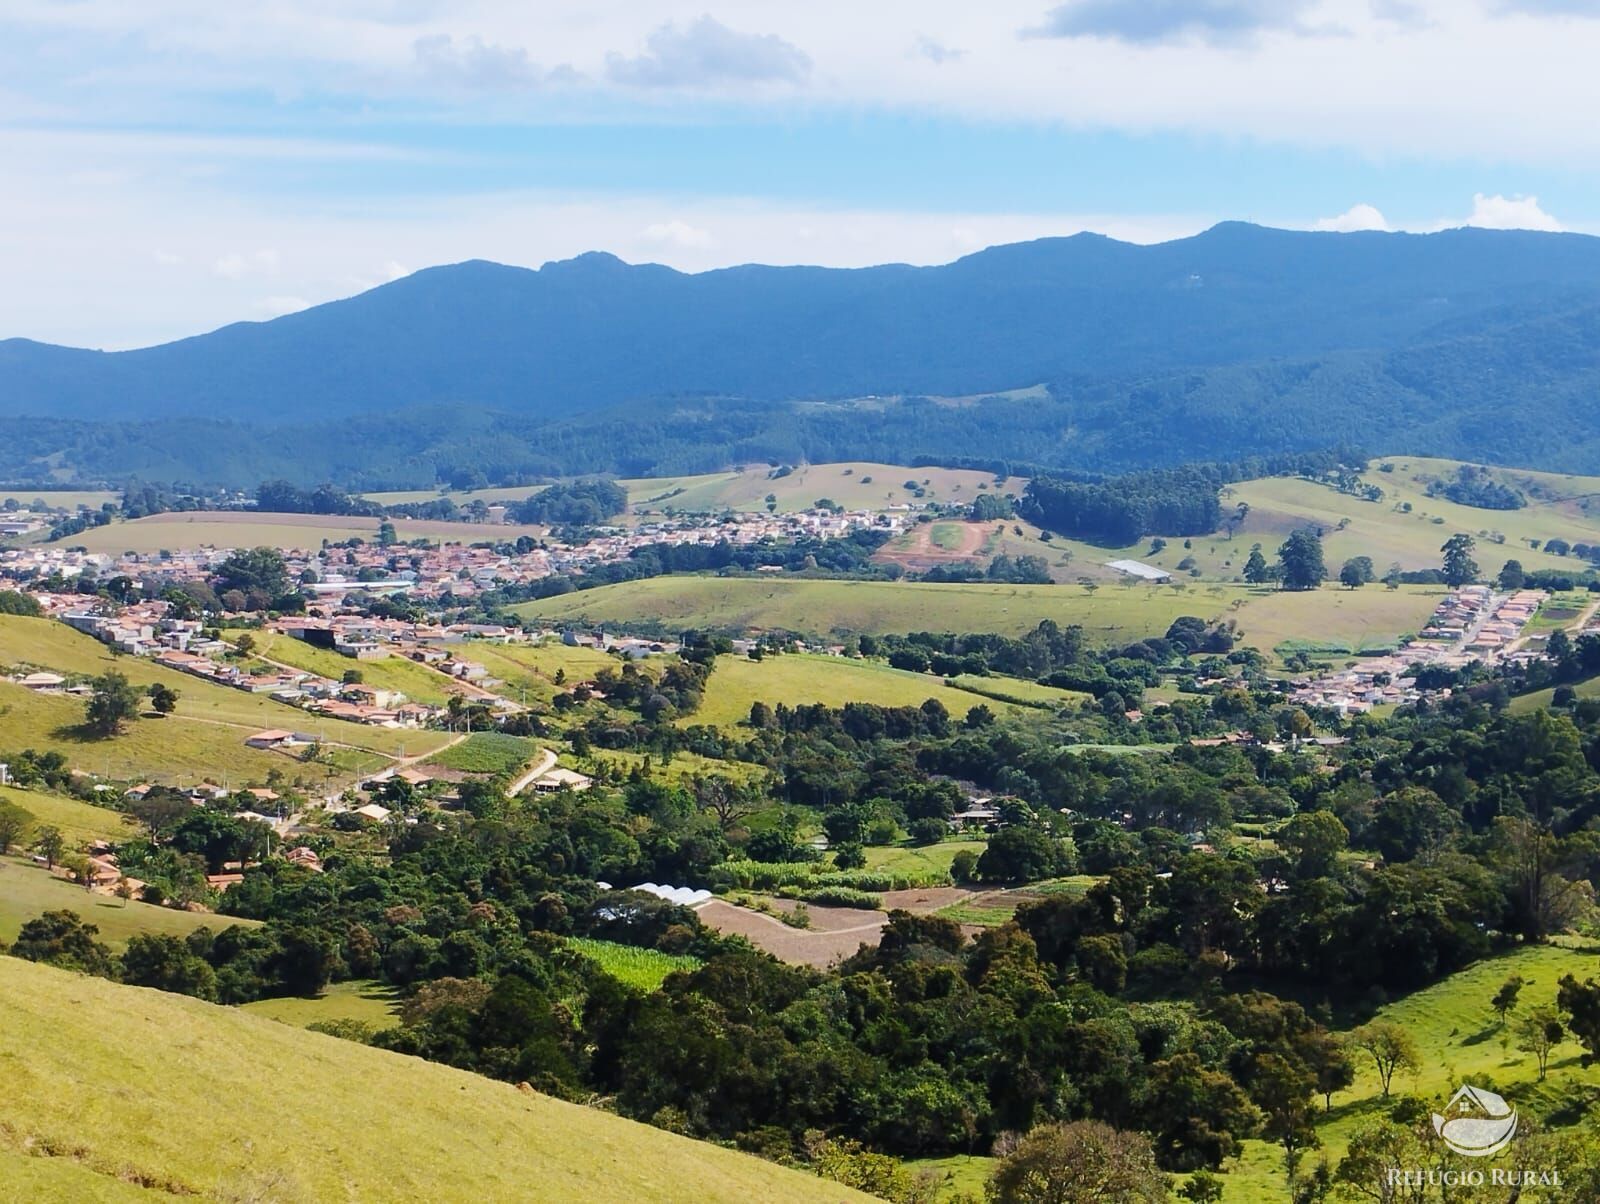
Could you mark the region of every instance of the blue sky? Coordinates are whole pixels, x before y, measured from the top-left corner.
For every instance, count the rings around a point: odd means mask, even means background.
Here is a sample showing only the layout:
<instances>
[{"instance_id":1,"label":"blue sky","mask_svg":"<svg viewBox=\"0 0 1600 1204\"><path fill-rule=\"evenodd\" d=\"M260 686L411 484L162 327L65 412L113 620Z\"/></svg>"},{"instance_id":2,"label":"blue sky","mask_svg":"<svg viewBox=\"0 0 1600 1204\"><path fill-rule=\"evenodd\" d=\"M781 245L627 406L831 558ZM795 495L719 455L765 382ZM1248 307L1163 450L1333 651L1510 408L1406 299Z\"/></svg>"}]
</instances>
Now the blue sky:
<instances>
[{"instance_id":1,"label":"blue sky","mask_svg":"<svg viewBox=\"0 0 1600 1204\"><path fill-rule=\"evenodd\" d=\"M1465 223L1600 232L1600 135L1592 64L1600 55L1600 0L1049 0L670 3L635 0L272 0L247 6L185 0L7 0L0 24L0 334L111 348L142 345L338 298L433 263L480 257L531 266L594 248L696 271L739 262L943 262L991 243L1092 229L1140 242L1180 237L1231 217L1299 228L1432 230Z\"/></svg>"}]
</instances>

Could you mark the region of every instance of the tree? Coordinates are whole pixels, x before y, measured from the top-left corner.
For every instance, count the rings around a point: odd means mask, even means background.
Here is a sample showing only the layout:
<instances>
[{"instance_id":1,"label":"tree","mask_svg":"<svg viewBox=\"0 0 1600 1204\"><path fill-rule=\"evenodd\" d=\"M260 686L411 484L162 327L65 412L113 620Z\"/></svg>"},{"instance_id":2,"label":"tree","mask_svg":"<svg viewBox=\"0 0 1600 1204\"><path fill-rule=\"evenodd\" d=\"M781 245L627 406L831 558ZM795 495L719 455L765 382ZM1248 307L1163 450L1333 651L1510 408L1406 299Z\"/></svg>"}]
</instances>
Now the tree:
<instances>
[{"instance_id":1,"label":"tree","mask_svg":"<svg viewBox=\"0 0 1600 1204\"><path fill-rule=\"evenodd\" d=\"M1090 1120L1036 1127L996 1164L986 1188L989 1204L1158 1204L1168 1198L1166 1178L1157 1166L1149 1140L1140 1134L1118 1130L1098 1121Z\"/></svg>"},{"instance_id":2,"label":"tree","mask_svg":"<svg viewBox=\"0 0 1600 1204\"><path fill-rule=\"evenodd\" d=\"M1479 567L1472 557L1476 545L1472 536L1462 533L1457 533L1449 538L1442 547L1444 576L1447 584L1454 588L1469 584L1476 580L1479 574Z\"/></svg>"},{"instance_id":3,"label":"tree","mask_svg":"<svg viewBox=\"0 0 1600 1204\"><path fill-rule=\"evenodd\" d=\"M248 658L255 652L257 645L254 637L247 632L240 635L235 641L235 647L240 657Z\"/></svg>"},{"instance_id":4,"label":"tree","mask_svg":"<svg viewBox=\"0 0 1600 1204\"><path fill-rule=\"evenodd\" d=\"M1302 1041L1302 1051L1313 1075L1317 1092L1324 1096L1325 1111L1331 1111L1331 1095L1352 1085L1355 1075L1355 1067L1344 1044L1335 1035L1320 1029Z\"/></svg>"},{"instance_id":5,"label":"tree","mask_svg":"<svg viewBox=\"0 0 1600 1204\"><path fill-rule=\"evenodd\" d=\"M1241 1139L1255 1134L1262 1119L1241 1086L1223 1071L1206 1067L1196 1053L1185 1051L1150 1067L1150 1088L1141 1125L1153 1134L1158 1163L1170 1171L1220 1167L1222 1162L1239 1154Z\"/></svg>"},{"instance_id":6,"label":"tree","mask_svg":"<svg viewBox=\"0 0 1600 1204\"><path fill-rule=\"evenodd\" d=\"M1437 1199L1427 1181L1428 1176L1417 1176L1415 1181L1390 1174L1395 1167L1425 1167L1435 1160L1439 1142L1425 1120L1416 1128L1404 1127L1389 1120L1382 1120L1358 1130L1351 1138L1346 1155L1340 1162L1334 1178L1351 1197L1371 1201L1375 1204L1422 1204Z\"/></svg>"},{"instance_id":7,"label":"tree","mask_svg":"<svg viewBox=\"0 0 1600 1204\"><path fill-rule=\"evenodd\" d=\"M1405 1029L1390 1021L1374 1020L1353 1030L1348 1038L1352 1046L1370 1056L1380 1077L1382 1094L1386 1099L1390 1094L1392 1081L1396 1071L1405 1070L1414 1073L1421 1069L1420 1057L1414 1040Z\"/></svg>"},{"instance_id":8,"label":"tree","mask_svg":"<svg viewBox=\"0 0 1600 1204\"><path fill-rule=\"evenodd\" d=\"M1538 1005L1520 1018L1517 1027L1517 1049L1534 1054L1538 1065L1538 1080L1545 1080L1550 1052L1563 1039L1565 1032L1557 1011L1548 1005Z\"/></svg>"},{"instance_id":9,"label":"tree","mask_svg":"<svg viewBox=\"0 0 1600 1204\"><path fill-rule=\"evenodd\" d=\"M1515 974L1507 978L1491 999L1491 1006L1498 1018L1500 1027L1505 1028L1508 1014L1516 1009L1519 994L1524 982L1521 976Z\"/></svg>"},{"instance_id":10,"label":"tree","mask_svg":"<svg viewBox=\"0 0 1600 1204\"><path fill-rule=\"evenodd\" d=\"M258 547L254 549L235 551L218 567L215 586L219 592L237 591L248 596L252 592L274 598L286 594L289 589L289 580L283 555L278 550L268 547Z\"/></svg>"},{"instance_id":11,"label":"tree","mask_svg":"<svg viewBox=\"0 0 1600 1204\"><path fill-rule=\"evenodd\" d=\"M84 922L76 913L65 910L51 910L24 924L10 950L11 956L109 978L115 976L116 964L108 947L97 940L98 927Z\"/></svg>"},{"instance_id":12,"label":"tree","mask_svg":"<svg viewBox=\"0 0 1600 1204\"><path fill-rule=\"evenodd\" d=\"M1269 580L1269 569L1261 548L1261 544L1255 544L1252 548L1243 571L1244 580L1251 584L1263 584Z\"/></svg>"},{"instance_id":13,"label":"tree","mask_svg":"<svg viewBox=\"0 0 1600 1204\"><path fill-rule=\"evenodd\" d=\"M0 856L9 853L12 845L21 842L32 821L32 816L20 807L8 801L0 799Z\"/></svg>"},{"instance_id":14,"label":"tree","mask_svg":"<svg viewBox=\"0 0 1600 1204\"><path fill-rule=\"evenodd\" d=\"M1279 844L1297 856L1296 875L1301 878L1325 877L1334 870L1338 857L1348 846L1349 834L1343 823L1330 811L1314 811L1299 813L1280 828L1275 838Z\"/></svg>"},{"instance_id":15,"label":"tree","mask_svg":"<svg viewBox=\"0 0 1600 1204\"><path fill-rule=\"evenodd\" d=\"M97 737L106 738L120 734L125 724L139 715L141 694L121 672L113 670L92 681L93 691L86 704L85 715L87 729Z\"/></svg>"},{"instance_id":16,"label":"tree","mask_svg":"<svg viewBox=\"0 0 1600 1204\"><path fill-rule=\"evenodd\" d=\"M1315 533L1305 529L1294 531L1278 550L1284 589L1299 591L1315 589L1326 579L1327 574L1321 541Z\"/></svg>"},{"instance_id":17,"label":"tree","mask_svg":"<svg viewBox=\"0 0 1600 1204\"><path fill-rule=\"evenodd\" d=\"M150 688L149 695L153 709L160 714L170 714L175 710L179 695L179 691L163 683L158 682Z\"/></svg>"},{"instance_id":18,"label":"tree","mask_svg":"<svg viewBox=\"0 0 1600 1204\"><path fill-rule=\"evenodd\" d=\"M52 825L40 826L35 835L34 847L46 860L47 869L52 869L62 856L66 848L66 842L60 829Z\"/></svg>"},{"instance_id":19,"label":"tree","mask_svg":"<svg viewBox=\"0 0 1600 1204\"><path fill-rule=\"evenodd\" d=\"M1264 1114L1263 1137L1276 1141L1283 1149L1286 1175L1293 1195L1304 1150L1320 1144L1313 1122L1313 1109L1310 1099L1315 1083L1305 1067L1274 1053L1267 1053L1256 1059L1252 1076L1251 1095Z\"/></svg>"},{"instance_id":20,"label":"tree","mask_svg":"<svg viewBox=\"0 0 1600 1204\"><path fill-rule=\"evenodd\" d=\"M1346 560L1341 568L1339 578L1341 584L1351 588L1356 588L1375 580L1375 569L1371 558L1367 556L1357 556Z\"/></svg>"},{"instance_id":21,"label":"tree","mask_svg":"<svg viewBox=\"0 0 1600 1204\"><path fill-rule=\"evenodd\" d=\"M127 983L214 1001L217 996L215 971L205 960L195 955L183 940L171 935L136 934L130 937L122 958L122 980Z\"/></svg>"},{"instance_id":22,"label":"tree","mask_svg":"<svg viewBox=\"0 0 1600 1204\"><path fill-rule=\"evenodd\" d=\"M1557 1000L1557 1007L1568 1016L1567 1028L1585 1049L1581 1064L1587 1067L1600 1058L1600 986L1591 978L1581 984L1569 973L1560 979Z\"/></svg>"},{"instance_id":23,"label":"tree","mask_svg":"<svg viewBox=\"0 0 1600 1204\"><path fill-rule=\"evenodd\" d=\"M142 797L134 797L126 804L128 813L146 828L150 841L154 844L159 844L169 830L194 811L192 804L182 795L167 787L155 786L146 791Z\"/></svg>"},{"instance_id":24,"label":"tree","mask_svg":"<svg viewBox=\"0 0 1600 1204\"><path fill-rule=\"evenodd\" d=\"M1072 872L1072 858L1063 842L1041 829L1027 826L1011 826L1003 829L991 837L976 865L977 876L986 881L1029 882L1058 876Z\"/></svg>"},{"instance_id":25,"label":"tree","mask_svg":"<svg viewBox=\"0 0 1600 1204\"><path fill-rule=\"evenodd\" d=\"M385 548L391 547L399 541L395 526L392 522L385 520L380 523L377 535L377 542L380 547Z\"/></svg>"},{"instance_id":26,"label":"tree","mask_svg":"<svg viewBox=\"0 0 1600 1204\"><path fill-rule=\"evenodd\" d=\"M1500 590L1509 592L1522 589L1526 582L1526 574L1519 560L1510 559L1505 562L1496 579L1496 585Z\"/></svg>"}]
</instances>

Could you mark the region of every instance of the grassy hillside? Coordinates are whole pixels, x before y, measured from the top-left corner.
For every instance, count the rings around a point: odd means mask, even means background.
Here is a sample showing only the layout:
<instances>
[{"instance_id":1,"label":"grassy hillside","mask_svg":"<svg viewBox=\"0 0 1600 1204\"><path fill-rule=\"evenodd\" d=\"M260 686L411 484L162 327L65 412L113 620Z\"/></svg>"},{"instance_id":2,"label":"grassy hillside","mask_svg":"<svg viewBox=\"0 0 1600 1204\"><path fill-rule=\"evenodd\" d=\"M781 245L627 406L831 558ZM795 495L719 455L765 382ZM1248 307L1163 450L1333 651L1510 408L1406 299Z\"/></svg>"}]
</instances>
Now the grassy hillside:
<instances>
[{"instance_id":1,"label":"grassy hillside","mask_svg":"<svg viewBox=\"0 0 1600 1204\"><path fill-rule=\"evenodd\" d=\"M8 787L0 787L0 798L19 807L31 816L34 827L49 825L58 828L71 846L86 844L98 839L117 840L127 839L132 830L122 814L109 808L93 805L69 798Z\"/></svg>"},{"instance_id":2,"label":"grassy hillside","mask_svg":"<svg viewBox=\"0 0 1600 1204\"><path fill-rule=\"evenodd\" d=\"M380 520L375 518L221 511L172 512L93 528L72 537L72 545L115 555L128 551L144 553L202 546L227 547L275 546L283 548L316 549L325 540L339 542L355 537L374 540ZM467 543L492 535L514 539L523 534L542 536L544 528L506 525L489 529L480 525L398 518L393 521L400 540L426 538L433 541Z\"/></svg>"},{"instance_id":3,"label":"grassy hillside","mask_svg":"<svg viewBox=\"0 0 1600 1204\"><path fill-rule=\"evenodd\" d=\"M150 1198L185 1195L215 1199L412 1201L527 1200L773 1201L862 1200L866 1197L748 1157L445 1067L388 1053L185 998L125 987L0 957L0 1055L7 1068L7 1090L0 1094L0 1154L14 1155L26 1146L56 1153L35 1177L50 1200L113 1198L122 1181L145 1183ZM93 1175L56 1174L64 1166Z\"/></svg>"},{"instance_id":4,"label":"grassy hillside","mask_svg":"<svg viewBox=\"0 0 1600 1204\"><path fill-rule=\"evenodd\" d=\"M917 630L990 631L1019 635L1049 617L1064 625L1080 622L1096 639L1135 639L1162 632L1178 614L1220 615L1231 598L1245 596L1239 589L1212 596L1193 591L1181 594L1170 589L1104 590L1093 596L1076 586L1032 586L747 578L664 577L597 588L514 607L517 613L547 620L609 623L649 619L673 626L791 630L824 636L863 632L905 633Z\"/></svg>"},{"instance_id":5,"label":"grassy hillside","mask_svg":"<svg viewBox=\"0 0 1600 1204\"><path fill-rule=\"evenodd\" d=\"M1491 1087L1532 1117L1547 1118L1572 1106L1576 1115L1588 1111L1585 1103L1600 1086L1600 1066L1584 1069L1580 1063L1581 1047L1569 1038L1552 1052L1547 1081L1539 1083L1534 1055L1517 1051L1514 1039L1505 1048L1489 1000L1507 977L1518 973L1526 981L1518 1001L1518 1013L1554 1002L1559 977L1570 972L1581 980L1600 972L1600 959L1594 951L1550 946L1528 948L1480 963L1381 1009L1379 1015L1404 1027L1421 1050L1422 1069L1415 1076L1396 1076L1394 1095L1411 1094L1438 1105L1465 1081ZM1336 1165L1355 1130L1384 1113L1379 1082L1370 1060L1357 1059L1358 1073L1354 1086L1333 1096L1333 1108L1318 1127L1324 1149L1311 1154L1312 1164L1325 1154ZM1275 1204L1285 1198L1280 1148L1252 1140L1239 1166L1226 1176L1225 1204Z\"/></svg>"},{"instance_id":6,"label":"grassy hillside","mask_svg":"<svg viewBox=\"0 0 1600 1204\"><path fill-rule=\"evenodd\" d=\"M99 675L115 668L140 687L162 682L180 692L176 713L163 720L138 720L121 736L107 740L88 739L78 728L84 715L82 701L65 695L38 695L10 683L0 682L0 707L5 707L1 741L7 747L61 750L75 766L121 778L150 775L187 780L226 774L255 781L273 767L293 777L300 767L283 755L244 748L243 739L251 732L272 727L314 731L330 743L346 745L365 754L343 760L346 773L373 770L402 750L413 755L441 748L449 737L443 732L400 732L313 717L260 695L252 695L163 668L144 658L113 656L107 646L51 620L0 616L0 665L27 666L69 675Z\"/></svg>"},{"instance_id":7,"label":"grassy hillside","mask_svg":"<svg viewBox=\"0 0 1600 1204\"><path fill-rule=\"evenodd\" d=\"M1081 625L1090 639L1100 643L1126 642L1162 634L1179 615L1236 619L1247 643L1269 652L1285 638L1309 636L1341 644L1386 642L1419 629L1438 600L1438 590L1422 588L1345 590L1333 587L1301 594L1223 584L1183 588L1122 584L1090 590L1078 585L1034 586L750 578L662 577L573 593L516 607L519 613L549 621L609 623L643 620L669 625L757 630L781 629L834 638L860 632L903 633L917 630L1027 632L1047 617L1065 625Z\"/></svg>"},{"instance_id":8,"label":"grassy hillside","mask_svg":"<svg viewBox=\"0 0 1600 1204\"><path fill-rule=\"evenodd\" d=\"M366 1024L377 1030L396 1026L399 996L396 989L375 981L351 980L330 985L316 998L288 997L265 999L242 1005L242 1010L300 1028L319 1023L348 1020Z\"/></svg>"},{"instance_id":9,"label":"grassy hillside","mask_svg":"<svg viewBox=\"0 0 1600 1204\"><path fill-rule=\"evenodd\" d=\"M461 692L445 674L403 657L393 656L358 663L330 649L321 648L279 633L264 630L247 632L255 642L254 656L338 681L349 670L357 670L365 684L381 689L401 691L413 702L443 706L452 694ZM229 630L224 637L232 641L246 632Z\"/></svg>"},{"instance_id":10,"label":"grassy hillside","mask_svg":"<svg viewBox=\"0 0 1600 1204\"><path fill-rule=\"evenodd\" d=\"M882 706L917 706L930 698L938 698L954 716L964 715L969 708L982 702L1000 714L1025 709L946 684L940 677L890 668L881 664L821 655L790 654L754 662L743 656L720 656L700 708L681 722L688 724L733 725L748 717L753 702L785 703L791 706L819 703L837 707L847 702L873 703ZM1013 684L1009 679L968 678L970 682L983 682L982 687L999 691ZM1052 691L1056 701L1067 701L1074 697L1063 691ZM1016 683L1025 689L1034 683Z\"/></svg>"},{"instance_id":11,"label":"grassy hillside","mask_svg":"<svg viewBox=\"0 0 1600 1204\"><path fill-rule=\"evenodd\" d=\"M644 510L763 510L769 493L774 497L778 513L804 510L825 497L849 509L877 509L918 500L905 482L916 481L927 501L963 504L988 491L1021 493L1027 482L1017 477L997 486L991 473L931 467L913 468L882 463L847 462L799 466L786 476L772 479L772 469L763 463L738 472L672 479L625 481L635 513Z\"/></svg>"},{"instance_id":12,"label":"grassy hillside","mask_svg":"<svg viewBox=\"0 0 1600 1204\"><path fill-rule=\"evenodd\" d=\"M25 858L0 856L0 941L14 941L22 924L48 910L71 910L99 928L99 939L118 949L134 934L148 933L184 936L200 927L223 928L231 925L256 923L205 913L188 912L91 893L53 875Z\"/></svg>"}]
</instances>

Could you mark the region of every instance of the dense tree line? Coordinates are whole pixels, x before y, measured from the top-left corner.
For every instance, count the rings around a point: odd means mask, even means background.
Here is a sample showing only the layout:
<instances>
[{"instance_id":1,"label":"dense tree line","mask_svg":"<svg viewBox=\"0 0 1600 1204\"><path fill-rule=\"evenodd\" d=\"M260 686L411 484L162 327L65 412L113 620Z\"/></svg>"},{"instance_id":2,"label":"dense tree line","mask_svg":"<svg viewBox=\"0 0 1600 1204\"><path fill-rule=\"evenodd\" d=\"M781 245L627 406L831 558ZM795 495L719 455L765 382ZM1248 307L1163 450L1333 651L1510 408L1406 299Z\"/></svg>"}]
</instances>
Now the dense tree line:
<instances>
[{"instance_id":1,"label":"dense tree line","mask_svg":"<svg viewBox=\"0 0 1600 1204\"><path fill-rule=\"evenodd\" d=\"M552 484L528 498L511 506L510 515L515 522L533 524L590 526L602 523L622 512L627 506L627 493L617 482L601 479Z\"/></svg>"},{"instance_id":2,"label":"dense tree line","mask_svg":"<svg viewBox=\"0 0 1600 1204\"><path fill-rule=\"evenodd\" d=\"M1212 464L1191 464L1177 468L1136 472L1089 482L1048 474L1031 479L1019 509L1022 516L1054 532L1115 548L1131 544L1148 534L1177 535L1209 534L1221 525L1222 515L1218 492L1225 484L1264 475L1301 475L1319 478L1365 462L1359 451L1342 449Z\"/></svg>"}]
</instances>

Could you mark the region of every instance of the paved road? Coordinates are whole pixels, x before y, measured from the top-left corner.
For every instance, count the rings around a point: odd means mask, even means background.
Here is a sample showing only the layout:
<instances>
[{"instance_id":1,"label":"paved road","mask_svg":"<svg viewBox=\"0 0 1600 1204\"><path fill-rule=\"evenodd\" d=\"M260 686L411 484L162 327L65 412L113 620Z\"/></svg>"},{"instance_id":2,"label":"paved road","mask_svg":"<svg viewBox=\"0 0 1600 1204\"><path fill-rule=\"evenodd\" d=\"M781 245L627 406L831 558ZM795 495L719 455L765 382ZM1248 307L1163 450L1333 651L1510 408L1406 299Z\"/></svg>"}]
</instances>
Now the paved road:
<instances>
[{"instance_id":1,"label":"paved road","mask_svg":"<svg viewBox=\"0 0 1600 1204\"><path fill-rule=\"evenodd\" d=\"M556 754L549 750L541 750L541 755L536 765L510 785L507 792L508 797L516 797L534 781L548 771L555 765L557 758Z\"/></svg>"}]
</instances>

